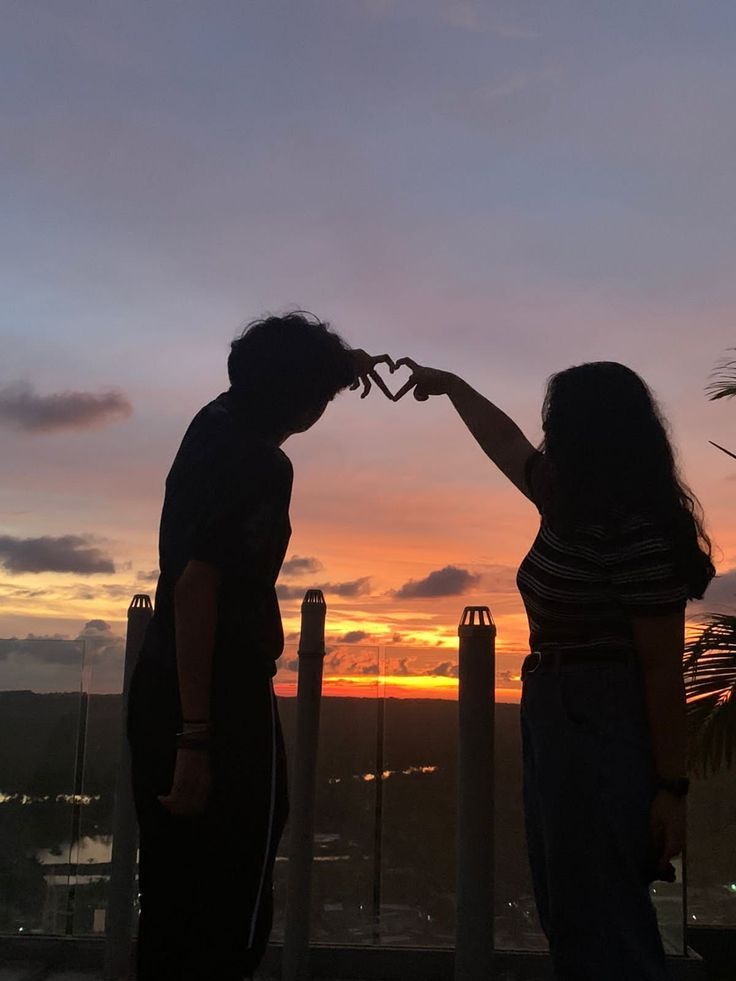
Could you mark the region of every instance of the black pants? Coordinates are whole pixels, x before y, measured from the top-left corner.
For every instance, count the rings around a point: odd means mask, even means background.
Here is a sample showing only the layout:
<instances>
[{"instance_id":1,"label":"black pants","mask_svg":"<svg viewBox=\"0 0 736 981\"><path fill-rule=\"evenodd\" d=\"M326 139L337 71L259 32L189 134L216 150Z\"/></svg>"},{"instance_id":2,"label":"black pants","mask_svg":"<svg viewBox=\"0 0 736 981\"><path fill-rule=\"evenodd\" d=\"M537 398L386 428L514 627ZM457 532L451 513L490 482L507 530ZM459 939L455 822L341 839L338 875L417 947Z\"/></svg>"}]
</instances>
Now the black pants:
<instances>
[{"instance_id":1,"label":"black pants","mask_svg":"<svg viewBox=\"0 0 736 981\"><path fill-rule=\"evenodd\" d=\"M139 870L141 911L138 946L138 980L145 981L239 981L253 973L265 951L272 924L272 869L287 814L286 775L283 742L271 678L261 673L231 681L213 699L215 734L212 756L213 791L205 812L195 818L173 817L156 799L171 788L176 752L174 735L181 722L175 672L142 659L134 671L129 702L128 731L132 754L133 785L140 832Z\"/></svg>"},{"instance_id":2,"label":"black pants","mask_svg":"<svg viewBox=\"0 0 736 981\"><path fill-rule=\"evenodd\" d=\"M655 866L649 827L649 809L655 792L652 755L641 674L634 664L600 664L524 673L521 713L524 757L524 797L527 837L535 895L541 922L549 941L556 978L562 981L666 981L669 975L648 886Z\"/></svg>"}]
</instances>

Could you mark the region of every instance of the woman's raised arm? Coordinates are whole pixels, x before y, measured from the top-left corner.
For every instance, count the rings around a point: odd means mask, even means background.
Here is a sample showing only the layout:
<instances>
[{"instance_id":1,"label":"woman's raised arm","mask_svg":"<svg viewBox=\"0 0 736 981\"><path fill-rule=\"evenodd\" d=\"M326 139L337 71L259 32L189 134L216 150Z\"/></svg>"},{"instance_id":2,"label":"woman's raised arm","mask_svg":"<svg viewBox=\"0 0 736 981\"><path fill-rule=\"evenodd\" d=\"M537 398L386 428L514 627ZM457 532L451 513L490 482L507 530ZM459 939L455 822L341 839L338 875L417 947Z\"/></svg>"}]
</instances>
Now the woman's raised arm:
<instances>
[{"instance_id":1,"label":"woman's raised arm","mask_svg":"<svg viewBox=\"0 0 736 981\"><path fill-rule=\"evenodd\" d=\"M527 482L527 465L530 459L537 451L515 422L499 408L475 390L460 377L449 372L422 366L409 358L401 358L396 363L396 367L407 366L412 370L412 376L393 398L396 402L412 389L415 400L426 401L430 396L447 395L466 426L484 452L524 495L533 500L531 490Z\"/></svg>"}]
</instances>

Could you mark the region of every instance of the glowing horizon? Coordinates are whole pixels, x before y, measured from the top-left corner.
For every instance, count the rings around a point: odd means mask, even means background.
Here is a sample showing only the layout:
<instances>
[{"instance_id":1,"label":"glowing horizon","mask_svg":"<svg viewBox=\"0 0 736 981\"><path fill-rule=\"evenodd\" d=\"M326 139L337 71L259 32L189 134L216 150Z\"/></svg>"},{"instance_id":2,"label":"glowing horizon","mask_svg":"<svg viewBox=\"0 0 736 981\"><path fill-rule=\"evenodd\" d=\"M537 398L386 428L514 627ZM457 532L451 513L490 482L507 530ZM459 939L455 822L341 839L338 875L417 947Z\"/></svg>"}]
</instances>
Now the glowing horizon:
<instances>
[{"instance_id":1,"label":"glowing horizon","mask_svg":"<svg viewBox=\"0 0 736 981\"><path fill-rule=\"evenodd\" d=\"M430 679L419 677L376 676L372 681L362 676L340 678L334 677L325 677L322 690L322 698L386 698L457 701L458 693L457 679L434 679L435 684L428 683ZM509 688L497 685L495 689L496 702L505 702L518 703L521 695L521 688ZM289 682L277 680L274 686L276 693L279 697L296 697L297 691L296 681Z\"/></svg>"}]
</instances>

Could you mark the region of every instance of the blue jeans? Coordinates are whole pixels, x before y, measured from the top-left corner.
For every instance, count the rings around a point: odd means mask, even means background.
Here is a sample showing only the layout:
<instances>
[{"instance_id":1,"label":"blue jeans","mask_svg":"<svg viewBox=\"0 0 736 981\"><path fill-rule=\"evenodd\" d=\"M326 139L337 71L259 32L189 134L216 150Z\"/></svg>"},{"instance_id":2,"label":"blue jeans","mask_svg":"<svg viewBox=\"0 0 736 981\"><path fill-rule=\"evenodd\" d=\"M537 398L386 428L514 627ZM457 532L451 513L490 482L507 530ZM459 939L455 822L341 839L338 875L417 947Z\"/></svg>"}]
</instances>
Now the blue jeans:
<instances>
[{"instance_id":1,"label":"blue jeans","mask_svg":"<svg viewBox=\"0 0 736 981\"><path fill-rule=\"evenodd\" d=\"M537 659L532 654L525 663L521 710L524 770L524 799L528 847L536 901L541 923L550 945L556 979L560 981L667 981L669 974L648 887L654 863L649 827L649 811L654 792L653 763L641 674L635 663L599 663L531 671Z\"/></svg>"}]
</instances>

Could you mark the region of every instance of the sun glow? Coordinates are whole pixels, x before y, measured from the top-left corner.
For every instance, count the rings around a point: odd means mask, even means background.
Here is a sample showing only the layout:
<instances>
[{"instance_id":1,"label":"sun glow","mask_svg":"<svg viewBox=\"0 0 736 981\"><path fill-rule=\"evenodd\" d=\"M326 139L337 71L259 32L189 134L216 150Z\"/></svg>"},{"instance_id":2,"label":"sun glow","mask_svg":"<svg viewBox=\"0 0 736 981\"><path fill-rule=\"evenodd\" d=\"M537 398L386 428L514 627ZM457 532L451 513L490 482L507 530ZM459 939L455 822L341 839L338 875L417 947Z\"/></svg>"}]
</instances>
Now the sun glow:
<instances>
[{"instance_id":1,"label":"sun glow","mask_svg":"<svg viewBox=\"0 0 736 981\"><path fill-rule=\"evenodd\" d=\"M381 698L458 700L458 683L455 677L380 675L326 675L323 680L322 693L323 697L343 698ZM520 696L520 689L503 686L496 686L496 701L518 703ZM295 697L297 692L297 680L276 680L275 689L279 697Z\"/></svg>"}]
</instances>

